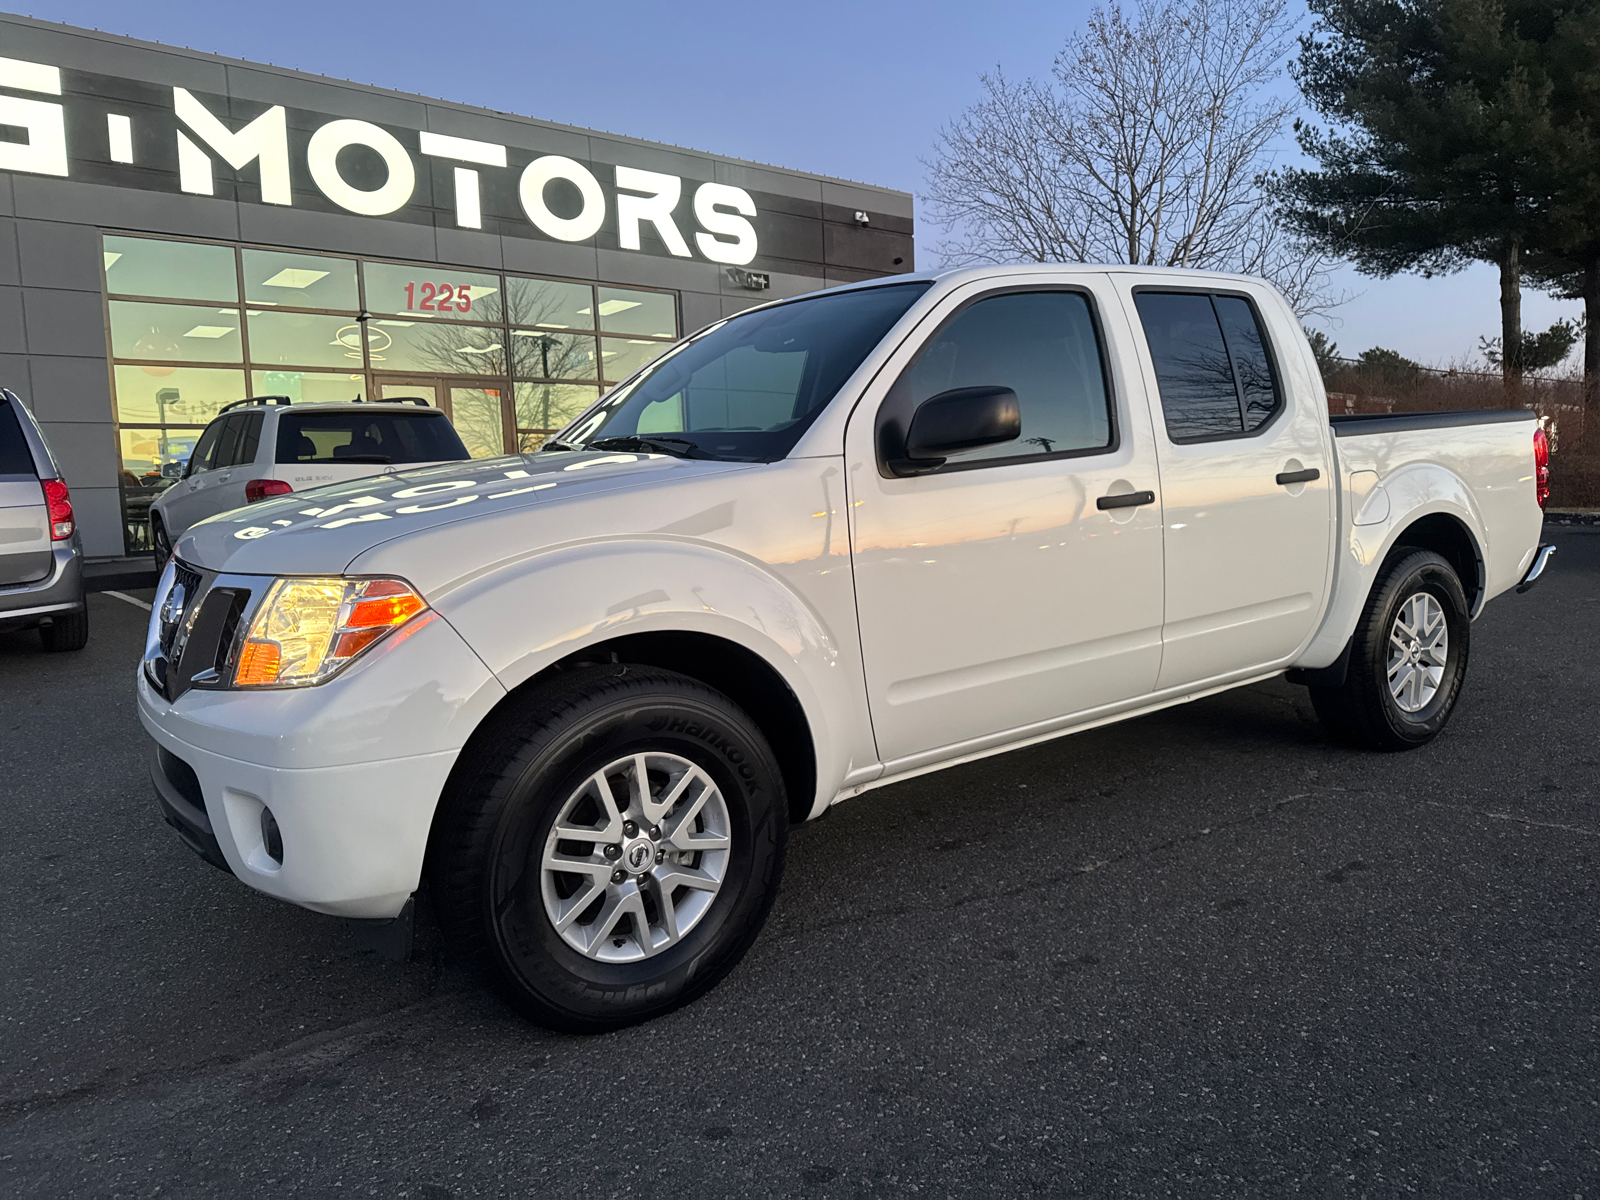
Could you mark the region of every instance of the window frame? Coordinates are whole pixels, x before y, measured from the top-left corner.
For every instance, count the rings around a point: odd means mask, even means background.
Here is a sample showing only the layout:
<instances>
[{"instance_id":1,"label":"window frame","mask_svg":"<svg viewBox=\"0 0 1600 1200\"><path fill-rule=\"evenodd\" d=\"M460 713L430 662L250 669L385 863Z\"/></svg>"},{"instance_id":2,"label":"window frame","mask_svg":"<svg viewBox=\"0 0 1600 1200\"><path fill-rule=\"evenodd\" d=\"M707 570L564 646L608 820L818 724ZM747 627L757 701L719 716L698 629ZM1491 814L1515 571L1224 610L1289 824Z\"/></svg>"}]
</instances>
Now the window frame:
<instances>
[{"instance_id":1,"label":"window frame","mask_svg":"<svg viewBox=\"0 0 1600 1200\"><path fill-rule=\"evenodd\" d=\"M1056 459L1085 458L1116 453L1122 448L1121 425L1117 391L1104 329L1093 289L1083 284L1008 284L965 299L927 334L891 383L880 401L874 424L874 446L880 475L885 478L921 478L958 472L1016 465ZM889 434L889 423L902 420L907 433L915 406L904 412L895 411L895 390L918 362L925 351L965 311L983 301L1008 295L1064 292L1082 296L1086 302L1097 349L1105 395L1110 440L1105 446L964 461L949 459L941 466L906 477L890 472L885 447L886 434L904 442L904 432Z\"/></svg>"},{"instance_id":2,"label":"window frame","mask_svg":"<svg viewBox=\"0 0 1600 1200\"><path fill-rule=\"evenodd\" d=\"M1241 440L1260 436L1273 427L1289 408L1280 359L1271 332L1251 294L1241 289L1187 285L1143 284L1130 288L1130 294L1135 300L1132 316L1151 367L1155 402L1162 414L1161 431L1170 444L1182 446ZM1238 433L1177 437L1171 433L1161 395L1154 354L1136 302L1137 296L1144 293L1202 295L1208 298L1220 297L1241 299L1247 304L1262 340L1272 378L1275 403L1272 413L1253 429L1245 429L1246 405L1239 374L1225 329L1213 303L1212 310L1229 362L1241 426Z\"/></svg>"}]
</instances>

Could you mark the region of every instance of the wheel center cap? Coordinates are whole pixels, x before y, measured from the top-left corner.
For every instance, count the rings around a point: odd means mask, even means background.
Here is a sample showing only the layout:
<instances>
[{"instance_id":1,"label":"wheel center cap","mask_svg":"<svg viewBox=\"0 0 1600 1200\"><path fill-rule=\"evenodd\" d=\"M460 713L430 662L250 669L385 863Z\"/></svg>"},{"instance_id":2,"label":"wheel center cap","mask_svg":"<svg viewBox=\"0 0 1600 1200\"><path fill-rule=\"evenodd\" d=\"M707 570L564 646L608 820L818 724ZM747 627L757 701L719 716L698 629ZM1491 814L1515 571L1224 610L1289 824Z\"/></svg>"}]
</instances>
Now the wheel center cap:
<instances>
[{"instance_id":1,"label":"wheel center cap","mask_svg":"<svg viewBox=\"0 0 1600 1200\"><path fill-rule=\"evenodd\" d=\"M637 838L624 845L621 861L630 874L642 874L654 866L656 850L655 844L647 838Z\"/></svg>"}]
</instances>

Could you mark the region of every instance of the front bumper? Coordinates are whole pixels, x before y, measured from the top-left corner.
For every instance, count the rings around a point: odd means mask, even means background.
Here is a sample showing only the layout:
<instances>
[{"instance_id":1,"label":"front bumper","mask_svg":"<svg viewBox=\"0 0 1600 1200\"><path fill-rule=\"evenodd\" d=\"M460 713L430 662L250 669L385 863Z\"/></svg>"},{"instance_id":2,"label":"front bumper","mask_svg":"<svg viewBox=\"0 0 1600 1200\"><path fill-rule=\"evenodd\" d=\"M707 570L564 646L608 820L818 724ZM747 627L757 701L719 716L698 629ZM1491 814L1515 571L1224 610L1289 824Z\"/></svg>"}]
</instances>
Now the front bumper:
<instances>
[{"instance_id":1,"label":"front bumper","mask_svg":"<svg viewBox=\"0 0 1600 1200\"><path fill-rule=\"evenodd\" d=\"M64 544L54 548L52 570L45 579L26 584L0 588L0 630L34 627L51 617L82 611L85 605L80 552L75 544Z\"/></svg>"},{"instance_id":2,"label":"front bumper","mask_svg":"<svg viewBox=\"0 0 1600 1200\"><path fill-rule=\"evenodd\" d=\"M408 636L380 646L329 683L311 688L252 691L192 690L169 702L139 669L136 683L140 720L156 744L150 767L164 817L196 853L261 892L319 912L354 918L393 918L418 886L431 823L447 777L471 729L506 692L444 620L432 619ZM281 859L273 855L264 827L274 823L281 839Z\"/></svg>"}]
</instances>

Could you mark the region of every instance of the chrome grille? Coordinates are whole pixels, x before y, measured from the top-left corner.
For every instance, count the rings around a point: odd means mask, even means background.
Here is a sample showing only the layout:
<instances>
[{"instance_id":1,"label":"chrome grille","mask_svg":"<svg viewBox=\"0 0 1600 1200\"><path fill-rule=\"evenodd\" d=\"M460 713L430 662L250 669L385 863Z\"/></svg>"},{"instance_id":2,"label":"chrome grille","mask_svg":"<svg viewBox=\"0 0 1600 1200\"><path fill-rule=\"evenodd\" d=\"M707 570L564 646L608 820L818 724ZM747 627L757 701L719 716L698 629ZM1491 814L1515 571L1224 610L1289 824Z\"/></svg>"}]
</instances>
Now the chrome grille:
<instances>
[{"instance_id":1,"label":"chrome grille","mask_svg":"<svg viewBox=\"0 0 1600 1200\"><path fill-rule=\"evenodd\" d=\"M198 607L202 585L202 576L182 562L174 560L174 583L163 602L160 611L160 645L163 657L170 663L175 663L182 651L184 641Z\"/></svg>"}]
</instances>

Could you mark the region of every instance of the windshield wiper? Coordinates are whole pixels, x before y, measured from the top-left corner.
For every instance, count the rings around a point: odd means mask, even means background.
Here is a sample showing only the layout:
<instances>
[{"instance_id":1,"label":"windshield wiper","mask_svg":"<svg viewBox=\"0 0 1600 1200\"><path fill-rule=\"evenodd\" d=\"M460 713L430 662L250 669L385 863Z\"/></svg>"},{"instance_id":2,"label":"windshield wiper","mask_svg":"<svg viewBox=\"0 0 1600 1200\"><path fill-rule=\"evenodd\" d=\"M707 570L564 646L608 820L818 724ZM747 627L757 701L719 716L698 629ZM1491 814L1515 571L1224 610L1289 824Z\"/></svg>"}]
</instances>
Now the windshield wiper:
<instances>
[{"instance_id":1,"label":"windshield wiper","mask_svg":"<svg viewBox=\"0 0 1600 1200\"><path fill-rule=\"evenodd\" d=\"M554 439L550 439L543 443L539 448L539 452L550 451L575 451L583 448L576 444L563 442Z\"/></svg>"},{"instance_id":2,"label":"windshield wiper","mask_svg":"<svg viewBox=\"0 0 1600 1200\"><path fill-rule=\"evenodd\" d=\"M358 454L332 457L315 458L303 461L334 464L345 463L380 463L385 464L392 463L393 459L389 456L378 454Z\"/></svg>"},{"instance_id":3,"label":"windshield wiper","mask_svg":"<svg viewBox=\"0 0 1600 1200\"><path fill-rule=\"evenodd\" d=\"M649 436L626 435L596 439L586 444L585 448L607 450L659 452L683 458L715 457L701 450L697 443L682 438Z\"/></svg>"}]
</instances>

